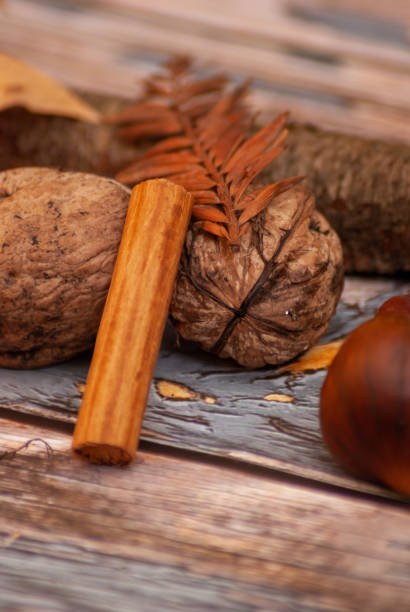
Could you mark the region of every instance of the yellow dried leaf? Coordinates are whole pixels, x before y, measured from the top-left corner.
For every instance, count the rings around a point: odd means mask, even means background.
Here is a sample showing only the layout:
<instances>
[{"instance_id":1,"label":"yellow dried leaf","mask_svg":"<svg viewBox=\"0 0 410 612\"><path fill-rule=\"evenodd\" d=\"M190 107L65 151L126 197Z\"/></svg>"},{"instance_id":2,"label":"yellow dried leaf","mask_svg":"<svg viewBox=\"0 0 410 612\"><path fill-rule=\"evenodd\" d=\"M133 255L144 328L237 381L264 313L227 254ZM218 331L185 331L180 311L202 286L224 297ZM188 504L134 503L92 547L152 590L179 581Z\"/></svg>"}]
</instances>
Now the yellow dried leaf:
<instances>
[{"instance_id":1,"label":"yellow dried leaf","mask_svg":"<svg viewBox=\"0 0 410 612\"><path fill-rule=\"evenodd\" d=\"M0 110L15 106L22 106L35 113L49 114L70 117L93 123L99 122L100 114L77 96L52 79L19 60L4 54L0 53Z\"/></svg>"},{"instance_id":2,"label":"yellow dried leaf","mask_svg":"<svg viewBox=\"0 0 410 612\"><path fill-rule=\"evenodd\" d=\"M330 365L343 342L343 340L315 346L309 350L301 357L297 360L284 367L282 371L289 371L294 372L312 370L317 370L326 368Z\"/></svg>"}]
</instances>

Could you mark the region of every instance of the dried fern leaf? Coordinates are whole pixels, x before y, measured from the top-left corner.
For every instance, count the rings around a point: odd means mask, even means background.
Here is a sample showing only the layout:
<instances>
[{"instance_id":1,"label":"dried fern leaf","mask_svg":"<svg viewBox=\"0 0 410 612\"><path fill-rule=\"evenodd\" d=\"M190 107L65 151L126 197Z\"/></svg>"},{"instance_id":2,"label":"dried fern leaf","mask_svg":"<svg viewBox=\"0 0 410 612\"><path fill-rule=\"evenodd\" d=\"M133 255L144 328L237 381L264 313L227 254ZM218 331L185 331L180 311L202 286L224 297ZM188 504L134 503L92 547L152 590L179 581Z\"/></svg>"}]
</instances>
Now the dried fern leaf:
<instances>
[{"instance_id":1,"label":"dried fern leaf","mask_svg":"<svg viewBox=\"0 0 410 612\"><path fill-rule=\"evenodd\" d=\"M213 206L194 205L193 210L193 215L198 219L206 220L214 222L223 223L228 223L228 219L226 215L220 210Z\"/></svg>"},{"instance_id":2,"label":"dried fern leaf","mask_svg":"<svg viewBox=\"0 0 410 612\"><path fill-rule=\"evenodd\" d=\"M218 97L216 94L212 93L213 94L207 94L181 104L181 112L188 116L193 120L198 119L202 116L206 115L213 107L217 101Z\"/></svg>"},{"instance_id":3,"label":"dried fern leaf","mask_svg":"<svg viewBox=\"0 0 410 612\"><path fill-rule=\"evenodd\" d=\"M254 201L261 202L262 206L261 211L272 198L277 196L285 191L292 186L297 184L303 180L304 176L296 176L276 182L267 186L251 192L245 197L241 201L236 207L237 211L246 209L247 207L252 206Z\"/></svg>"},{"instance_id":4,"label":"dried fern leaf","mask_svg":"<svg viewBox=\"0 0 410 612\"><path fill-rule=\"evenodd\" d=\"M160 114L163 118L167 111L167 107L160 103L146 102L142 102L128 107L119 112L108 114L104 117L104 123L127 123L146 120L156 120Z\"/></svg>"},{"instance_id":5,"label":"dried fern leaf","mask_svg":"<svg viewBox=\"0 0 410 612\"><path fill-rule=\"evenodd\" d=\"M231 190L231 194L235 195L234 208L253 180L284 150L284 147L274 147L274 148L257 157L253 160L245 167L244 174L245 176L238 182L232 182Z\"/></svg>"},{"instance_id":6,"label":"dried fern leaf","mask_svg":"<svg viewBox=\"0 0 410 612\"><path fill-rule=\"evenodd\" d=\"M218 223L214 223L207 221L199 222L198 225L200 228L214 235L224 238L230 242L230 236L228 232L222 224Z\"/></svg>"},{"instance_id":7,"label":"dried fern leaf","mask_svg":"<svg viewBox=\"0 0 410 612\"><path fill-rule=\"evenodd\" d=\"M160 136L167 136L176 134L180 131L181 127L178 123L167 120L162 120L164 121L143 122L122 128L119 133L123 139L130 141L147 138L154 138Z\"/></svg>"},{"instance_id":8,"label":"dried fern leaf","mask_svg":"<svg viewBox=\"0 0 410 612\"><path fill-rule=\"evenodd\" d=\"M211 92L220 92L222 88L224 88L228 82L227 76L223 74L218 74L212 75L210 77L188 83L184 89L181 93L186 100L190 100L195 97L204 94L208 94Z\"/></svg>"},{"instance_id":9,"label":"dried fern leaf","mask_svg":"<svg viewBox=\"0 0 410 612\"><path fill-rule=\"evenodd\" d=\"M221 203L216 193L210 189L206 190L191 190L191 192L195 200L194 200L196 204L213 204L213 205ZM171 178L170 176L170 180L174 180Z\"/></svg>"},{"instance_id":10,"label":"dried fern leaf","mask_svg":"<svg viewBox=\"0 0 410 612\"><path fill-rule=\"evenodd\" d=\"M242 201L242 206L241 207L243 211L239 218L239 222L241 225L245 223L262 211L271 200L288 189L292 186L298 184L304 177L294 177L277 182L256 192L249 194L247 198Z\"/></svg>"},{"instance_id":11,"label":"dried fern leaf","mask_svg":"<svg viewBox=\"0 0 410 612\"><path fill-rule=\"evenodd\" d=\"M242 145L228 161L223 169L228 173L238 168L241 173L243 170L243 165L249 157L254 157L259 155L271 146L275 146L277 137L282 133L282 131L286 124L288 115L287 113L283 113L276 118L276 119L266 126L262 128Z\"/></svg>"},{"instance_id":12,"label":"dried fern leaf","mask_svg":"<svg viewBox=\"0 0 410 612\"><path fill-rule=\"evenodd\" d=\"M206 197L209 203L220 203L219 199L215 193L211 189L216 186L216 182L210 178L205 172L196 171L194 172L180 174L168 175L167 179L185 187L189 191L193 193L196 198L195 193L201 193L203 199Z\"/></svg>"},{"instance_id":13,"label":"dried fern leaf","mask_svg":"<svg viewBox=\"0 0 410 612\"><path fill-rule=\"evenodd\" d=\"M283 113L268 125L249 137L254 119L244 102L249 86L249 80L233 88L228 88L227 77L221 74L201 77L192 70L190 59L177 57L168 62L159 73L147 78L143 100L114 116L107 117L107 121L121 125L120 134L127 139L156 138L161 140L132 164L117 174L117 180L131 184L153 177L165 177L183 186L195 196L193 216L203 230L237 244L250 220L264 209L271 199L300 180L296 177L256 190L252 188L253 180L283 151L286 132L287 113Z\"/></svg>"},{"instance_id":14,"label":"dried fern leaf","mask_svg":"<svg viewBox=\"0 0 410 612\"><path fill-rule=\"evenodd\" d=\"M177 151L181 149L185 149L192 146L192 140L185 136L179 136L167 138L161 141L154 145L144 154L144 158L147 159L154 156L158 153L161 153L169 151Z\"/></svg>"},{"instance_id":15,"label":"dried fern leaf","mask_svg":"<svg viewBox=\"0 0 410 612\"><path fill-rule=\"evenodd\" d=\"M127 183L136 183L150 178L163 177L167 177L178 172L192 172L196 170L197 166L191 163L182 163L177 161L166 163L150 164L146 167L129 169L127 174L127 169L117 174L117 180Z\"/></svg>"}]
</instances>

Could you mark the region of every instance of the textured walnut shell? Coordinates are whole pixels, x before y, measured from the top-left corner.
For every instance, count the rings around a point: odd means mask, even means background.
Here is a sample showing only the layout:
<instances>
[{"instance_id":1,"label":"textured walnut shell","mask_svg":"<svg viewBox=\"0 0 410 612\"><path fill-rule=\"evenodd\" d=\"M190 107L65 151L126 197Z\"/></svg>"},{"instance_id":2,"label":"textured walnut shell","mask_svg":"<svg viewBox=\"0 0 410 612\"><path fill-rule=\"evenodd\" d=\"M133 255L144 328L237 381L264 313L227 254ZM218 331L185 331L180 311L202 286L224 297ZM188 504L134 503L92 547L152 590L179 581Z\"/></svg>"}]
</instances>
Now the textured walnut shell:
<instances>
[{"instance_id":1,"label":"textured walnut shell","mask_svg":"<svg viewBox=\"0 0 410 612\"><path fill-rule=\"evenodd\" d=\"M231 357L240 364L251 368L284 363L314 345L325 331L336 307L343 286L343 261L340 241L323 216L316 211L313 196L302 186L297 186L282 194L269 204L263 213L259 214L243 236L239 246L231 246L193 226L188 233L171 304L171 315L177 331L182 337L199 343L203 349L213 352L224 358Z\"/></svg>"},{"instance_id":2,"label":"textured walnut shell","mask_svg":"<svg viewBox=\"0 0 410 612\"><path fill-rule=\"evenodd\" d=\"M129 201L129 190L113 180L82 173L64 172L47 168L18 168L0 173L0 210L1 214L0 241L2 252L0 267L0 367L25 368L42 366L65 360L93 345L107 294Z\"/></svg>"}]
</instances>

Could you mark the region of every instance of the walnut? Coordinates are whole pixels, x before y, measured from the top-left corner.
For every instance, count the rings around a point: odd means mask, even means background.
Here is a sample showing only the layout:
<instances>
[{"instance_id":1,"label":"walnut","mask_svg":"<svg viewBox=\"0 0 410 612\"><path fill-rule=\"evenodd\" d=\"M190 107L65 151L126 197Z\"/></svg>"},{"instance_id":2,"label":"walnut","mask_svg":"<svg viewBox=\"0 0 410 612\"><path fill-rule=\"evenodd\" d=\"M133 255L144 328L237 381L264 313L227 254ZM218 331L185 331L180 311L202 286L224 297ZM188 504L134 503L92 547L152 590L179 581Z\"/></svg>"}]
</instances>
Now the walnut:
<instances>
[{"instance_id":1,"label":"walnut","mask_svg":"<svg viewBox=\"0 0 410 612\"><path fill-rule=\"evenodd\" d=\"M339 239L322 215L316 211L313 196L302 186L295 186L274 199L249 225L238 246L233 246L193 225L188 232L171 305L171 315L177 331L184 338L198 342L202 348L225 358L230 357L242 365L250 368L279 364L290 360L313 345L325 331L335 310L343 286L343 268L342 251Z\"/></svg>"},{"instance_id":2,"label":"walnut","mask_svg":"<svg viewBox=\"0 0 410 612\"><path fill-rule=\"evenodd\" d=\"M0 241L2 252L0 270L0 366L15 368L37 367L65 360L84 350L92 348L103 309L121 236L130 194L129 190L116 181L89 174L65 172L47 168L19 168L0 172L0 202L2 219Z\"/></svg>"}]
</instances>

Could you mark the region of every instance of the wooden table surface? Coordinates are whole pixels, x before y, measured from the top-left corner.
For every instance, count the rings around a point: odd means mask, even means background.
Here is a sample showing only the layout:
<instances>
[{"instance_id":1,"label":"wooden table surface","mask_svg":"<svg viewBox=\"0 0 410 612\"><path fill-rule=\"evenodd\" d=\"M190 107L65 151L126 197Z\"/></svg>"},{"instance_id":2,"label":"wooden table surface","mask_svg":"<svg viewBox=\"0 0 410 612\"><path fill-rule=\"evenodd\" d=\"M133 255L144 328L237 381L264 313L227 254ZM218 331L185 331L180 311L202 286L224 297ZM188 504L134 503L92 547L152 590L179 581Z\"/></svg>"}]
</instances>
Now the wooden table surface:
<instances>
[{"instance_id":1,"label":"wooden table surface","mask_svg":"<svg viewBox=\"0 0 410 612\"><path fill-rule=\"evenodd\" d=\"M408 501L380 486L350 477L333 462L321 439L318 420L319 392L327 371L317 362L250 371L205 354L186 343L177 348L171 327L166 329L149 397L138 460L124 469L90 465L71 455L71 437L91 357L87 354L64 364L34 371L0 370L0 612L142 611L173 610L179 611L384 612L410 610L410 517ZM256 103L274 109L285 102L300 120L311 114L321 126L408 142L410 106L407 75L410 62L408 37L409 11L406 1L390 4L346 1L342 12L332 0L187 3L181 1L59 2L9 0L0 11L0 50L20 56L77 88L131 95L136 89L132 75L144 74L172 46L171 29L177 51L192 45L195 53L237 73L249 71L248 55L257 68ZM380 304L392 295L410 291L410 278L348 277L337 312L321 342L325 356L354 326L371 317ZM341 58L333 79L321 80L325 72L321 58L333 55ZM359 38L351 24L368 33ZM268 11L278 27L268 27ZM304 62L296 52L304 49Z\"/></svg>"}]
</instances>

